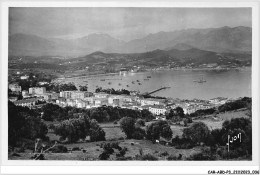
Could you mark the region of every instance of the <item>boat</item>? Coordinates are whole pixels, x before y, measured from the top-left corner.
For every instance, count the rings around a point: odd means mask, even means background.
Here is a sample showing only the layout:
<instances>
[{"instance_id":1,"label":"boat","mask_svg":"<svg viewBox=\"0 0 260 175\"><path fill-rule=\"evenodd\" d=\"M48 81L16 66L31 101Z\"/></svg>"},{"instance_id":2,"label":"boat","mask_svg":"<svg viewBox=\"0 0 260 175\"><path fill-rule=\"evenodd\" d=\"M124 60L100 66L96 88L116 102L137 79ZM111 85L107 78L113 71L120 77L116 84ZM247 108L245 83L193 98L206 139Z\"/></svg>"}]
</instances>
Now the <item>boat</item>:
<instances>
[{"instance_id":1,"label":"boat","mask_svg":"<svg viewBox=\"0 0 260 175\"><path fill-rule=\"evenodd\" d=\"M105 79L101 79L100 81L105 81Z\"/></svg>"},{"instance_id":2,"label":"boat","mask_svg":"<svg viewBox=\"0 0 260 175\"><path fill-rule=\"evenodd\" d=\"M207 82L203 77L203 75L199 80L195 80L192 82L203 83Z\"/></svg>"},{"instance_id":3,"label":"boat","mask_svg":"<svg viewBox=\"0 0 260 175\"><path fill-rule=\"evenodd\" d=\"M143 85L140 83L138 83L138 85Z\"/></svg>"},{"instance_id":4,"label":"boat","mask_svg":"<svg viewBox=\"0 0 260 175\"><path fill-rule=\"evenodd\" d=\"M147 76L147 78L151 78L151 76Z\"/></svg>"},{"instance_id":5,"label":"boat","mask_svg":"<svg viewBox=\"0 0 260 175\"><path fill-rule=\"evenodd\" d=\"M139 82L141 81L137 80L135 81Z\"/></svg>"},{"instance_id":6,"label":"boat","mask_svg":"<svg viewBox=\"0 0 260 175\"><path fill-rule=\"evenodd\" d=\"M132 84L135 84L134 80L133 82L132 80Z\"/></svg>"},{"instance_id":7,"label":"boat","mask_svg":"<svg viewBox=\"0 0 260 175\"><path fill-rule=\"evenodd\" d=\"M111 85L113 83L110 82L107 84Z\"/></svg>"},{"instance_id":8,"label":"boat","mask_svg":"<svg viewBox=\"0 0 260 175\"><path fill-rule=\"evenodd\" d=\"M121 86L121 83L117 84L120 86Z\"/></svg>"},{"instance_id":9,"label":"boat","mask_svg":"<svg viewBox=\"0 0 260 175\"><path fill-rule=\"evenodd\" d=\"M129 85L126 86L129 87Z\"/></svg>"}]
</instances>

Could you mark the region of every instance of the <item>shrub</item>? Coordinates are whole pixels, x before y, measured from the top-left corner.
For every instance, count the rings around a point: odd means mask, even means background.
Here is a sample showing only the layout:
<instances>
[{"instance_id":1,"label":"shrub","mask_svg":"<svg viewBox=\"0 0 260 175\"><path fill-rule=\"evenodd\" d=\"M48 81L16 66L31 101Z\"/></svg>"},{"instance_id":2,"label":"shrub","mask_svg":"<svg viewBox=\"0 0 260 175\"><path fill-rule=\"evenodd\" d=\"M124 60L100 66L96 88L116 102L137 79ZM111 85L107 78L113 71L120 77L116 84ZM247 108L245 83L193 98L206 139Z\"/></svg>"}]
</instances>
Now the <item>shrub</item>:
<instances>
[{"instance_id":1,"label":"shrub","mask_svg":"<svg viewBox=\"0 0 260 175\"><path fill-rule=\"evenodd\" d=\"M120 157L120 156L115 159L119 161L133 160L133 158L129 156L127 157Z\"/></svg>"},{"instance_id":2,"label":"shrub","mask_svg":"<svg viewBox=\"0 0 260 175\"><path fill-rule=\"evenodd\" d=\"M73 146L72 151L80 151L80 148L78 147L74 147Z\"/></svg>"},{"instance_id":3,"label":"shrub","mask_svg":"<svg viewBox=\"0 0 260 175\"><path fill-rule=\"evenodd\" d=\"M99 160L108 160L110 156L111 155L107 152L106 151L102 152L99 156Z\"/></svg>"},{"instance_id":4,"label":"shrub","mask_svg":"<svg viewBox=\"0 0 260 175\"><path fill-rule=\"evenodd\" d=\"M117 153L116 156L118 157L124 157L124 156L126 153L126 149L124 148L120 150L118 155Z\"/></svg>"},{"instance_id":5,"label":"shrub","mask_svg":"<svg viewBox=\"0 0 260 175\"><path fill-rule=\"evenodd\" d=\"M174 155L171 155L167 157L167 160L178 160L178 157Z\"/></svg>"},{"instance_id":6,"label":"shrub","mask_svg":"<svg viewBox=\"0 0 260 175\"><path fill-rule=\"evenodd\" d=\"M110 143L105 144L103 146L104 152L105 152L109 154L113 154L114 152L113 148L111 147Z\"/></svg>"},{"instance_id":7,"label":"shrub","mask_svg":"<svg viewBox=\"0 0 260 175\"><path fill-rule=\"evenodd\" d=\"M185 138L179 138L179 136L174 136L176 137L172 139L171 147L172 146L173 146L177 149L189 149L194 147L194 144L192 140Z\"/></svg>"},{"instance_id":8,"label":"shrub","mask_svg":"<svg viewBox=\"0 0 260 175\"><path fill-rule=\"evenodd\" d=\"M167 151L160 153L160 156L168 156L169 155Z\"/></svg>"},{"instance_id":9,"label":"shrub","mask_svg":"<svg viewBox=\"0 0 260 175\"><path fill-rule=\"evenodd\" d=\"M144 154L146 155L136 155L135 158L137 160L146 160L155 161L159 159L153 155L149 154Z\"/></svg>"},{"instance_id":10,"label":"shrub","mask_svg":"<svg viewBox=\"0 0 260 175\"><path fill-rule=\"evenodd\" d=\"M67 153L68 151L67 147L66 147L63 145L58 145L53 148L51 148L51 151L54 153Z\"/></svg>"},{"instance_id":11,"label":"shrub","mask_svg":"<svg viewBox=\"0 0 260 175\"><path fill-rule=\"evenodd\" d=\"M198 153L194 154L187 158L187 160L202 160L200 161L207 160L216 160L216 156L203 153Z\"/></svg>"},{"instance_id":12,"label":"shrub","mask_svg":"<svg viewBox=\"0 0 260 175\"><path fill-rule=\"evenodd\" d=\"M196 111L195 112L190 114L191 117L195 117L200 116L213 114L217 111L216 110L215 108L211 108L207 109L200 109Z\"/></svg>"},{"instance_id":13,"label":"shrub","mask_svg":"<svg viewBox=\"0 0 260 175\"><path fill-rule=\"evenodd\" d=\"M40 160L45 160L44 154L35 154L29 159Z\"/></svg>"},{"instance_id":14,"label":"shrub","mask_svg":"<svg viewBox=\"0 0 260 175\"><path fill-rule=\"evenodd\" d=\"M119 137L118 140L124 140L124 137Z\"/></svg>"},{"instance_id":15,"label":"shrub","mask_svg":"<svg viewBox=\"0 0 260 175\"><path fill-rule=\"evenodd\" d=\"M184 118L186 119L183 119L184 127L187 127L188 123L188 119Z\"/></svg>"},{"instance_id":16,"label":"shrub","mask_svg":"<svg viewBox=\"0 0 260 175\"><path fill-rule=\"evenodd\" d=\"M119 145L119 143L117 142L113 142L112 144L111 142L111 147L117 149Z\"/></svg>"},{"instance_id":17,"label":"shrub","mask_svg":"<svg viewBox=\"0 0 260 175\"><path fill-rule=\"evenodd\" d=\"M137 127L139 128L136 128L132 135L132 138L135 139L140 140L144 139L146 134L145 135L145 130L142 130L144 129Z\"/></svg>"}]
</instances>

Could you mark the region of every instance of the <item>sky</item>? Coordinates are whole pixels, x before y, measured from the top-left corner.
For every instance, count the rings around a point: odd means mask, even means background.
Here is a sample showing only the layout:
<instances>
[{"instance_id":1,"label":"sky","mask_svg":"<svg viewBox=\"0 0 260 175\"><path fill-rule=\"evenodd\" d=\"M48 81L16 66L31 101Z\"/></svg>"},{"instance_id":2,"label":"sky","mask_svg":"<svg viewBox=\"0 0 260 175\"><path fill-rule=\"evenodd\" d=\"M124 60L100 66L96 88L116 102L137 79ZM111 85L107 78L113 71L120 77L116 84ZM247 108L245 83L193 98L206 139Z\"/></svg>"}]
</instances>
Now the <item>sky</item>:
<instances>
[{"instance_id":1,"label":"sky","mask_svg":"<svg viewBox=\"0 0 260 175\"><path fill-rule=\"evenodd\" d=\"M70 8L44 7L11 7L9 10L9 34L22 33L35 35L47 38L53 38L72 39L82 37L94 33L105 33L110 35L115 38L122 40L127 41L144 37L149 34L156 33L162 31L172 31L193 28L214 28L226 26L232 27L241 26L246 26L251 27L252 23L251 12L251 8L168 8L129 8L131 7L126 8L90 7L74 7Z\"/></svg>"}]
</instances>

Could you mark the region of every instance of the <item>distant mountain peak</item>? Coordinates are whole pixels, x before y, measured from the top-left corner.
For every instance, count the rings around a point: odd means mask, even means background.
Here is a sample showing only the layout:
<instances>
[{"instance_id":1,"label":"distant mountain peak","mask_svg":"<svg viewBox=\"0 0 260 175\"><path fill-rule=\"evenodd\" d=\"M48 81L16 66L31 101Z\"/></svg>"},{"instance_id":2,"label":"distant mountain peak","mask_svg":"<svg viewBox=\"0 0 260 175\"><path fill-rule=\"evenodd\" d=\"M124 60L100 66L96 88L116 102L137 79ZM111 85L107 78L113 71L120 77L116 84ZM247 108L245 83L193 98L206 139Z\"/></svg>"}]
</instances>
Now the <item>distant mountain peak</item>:
<instances>
[{"instance_id":1,"label":"distant mountain peak","mask_svg":"<svg viewBox=\"0 0 260 175\"><path fill-rule=\"evenodd\" d=\"M101 51L96 51L88 55L100 55L107 54Z\"/></svg>"}]
</instances>

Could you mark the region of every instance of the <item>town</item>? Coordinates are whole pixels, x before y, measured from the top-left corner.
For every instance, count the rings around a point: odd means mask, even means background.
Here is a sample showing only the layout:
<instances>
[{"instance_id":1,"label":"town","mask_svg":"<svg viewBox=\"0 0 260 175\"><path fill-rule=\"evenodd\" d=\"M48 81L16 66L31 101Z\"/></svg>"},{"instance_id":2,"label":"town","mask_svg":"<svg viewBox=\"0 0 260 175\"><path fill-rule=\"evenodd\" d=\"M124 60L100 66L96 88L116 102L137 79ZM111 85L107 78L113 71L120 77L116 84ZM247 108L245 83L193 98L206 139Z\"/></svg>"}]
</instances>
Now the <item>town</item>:
<instances>
[{"instance_id":1,"label":"town","mask_svg":"<svg viewBox=\"0 0 260 175\"><path fill-rule=\"evenodd\" d=\"M155 117L165 118L165 114L171 110L169 109L174 109L177 107L183 108L185 114L189 114L193 113L198 110L208 109L222 105L228 102L232 101L227 98L221 97L214 98L209 100L201 100L197 99L191 100L184 100L169 98L145 98L136 91L131 91L129 95L117 95L109 94L102 92L97 93L93 92L75 90L73 91L62 91L58 93L54 92L48 92L45 87L31 87L27 90L22 90L21 86L17 84L9 84L9 88L11 91L13 93L22 95L22 99L18 99L18 97L9 97L10 101L14 102L15 105L20 106L26 106L32 108L39 108L46 103L51 103L56 104L62 107L70 106L73 107L89 109L90 108L95 108L103 106L109 106L125 108L136 110L141 110L146 109L150 111ZM46 84L49 82L39 82L40 85ZM25 78L22 75L21 78Z\"/></svg>"}]
</instances>

